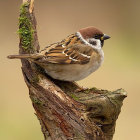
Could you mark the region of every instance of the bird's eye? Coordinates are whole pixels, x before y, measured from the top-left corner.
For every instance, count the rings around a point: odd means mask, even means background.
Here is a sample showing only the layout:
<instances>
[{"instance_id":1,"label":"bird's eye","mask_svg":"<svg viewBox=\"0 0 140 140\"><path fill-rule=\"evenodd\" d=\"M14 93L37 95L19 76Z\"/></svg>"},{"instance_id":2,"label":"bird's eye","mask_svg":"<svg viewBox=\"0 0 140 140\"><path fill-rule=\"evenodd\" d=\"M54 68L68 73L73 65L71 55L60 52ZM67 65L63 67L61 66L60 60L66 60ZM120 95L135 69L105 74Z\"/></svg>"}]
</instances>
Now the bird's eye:
<instances>
[{"instance_id":1,"label":"bird's eye","mask_svg":"<svg viewBox=\"0 0 140 140\"><path fill-rule=\"evenodd\" d=\"M96 39L100 39L103 35L99 34L97 34L93 37Z\"/></svg>"},{"instance_id":2,"label":"bird's eye","mask_svg":"<svg viewBox=\"0 0 140 140\"><path fill-rule=\"evenodd\" d=\"M94 37L95 39L99 39L99 35L95 35Z\"/></svg>"}]
</instances>

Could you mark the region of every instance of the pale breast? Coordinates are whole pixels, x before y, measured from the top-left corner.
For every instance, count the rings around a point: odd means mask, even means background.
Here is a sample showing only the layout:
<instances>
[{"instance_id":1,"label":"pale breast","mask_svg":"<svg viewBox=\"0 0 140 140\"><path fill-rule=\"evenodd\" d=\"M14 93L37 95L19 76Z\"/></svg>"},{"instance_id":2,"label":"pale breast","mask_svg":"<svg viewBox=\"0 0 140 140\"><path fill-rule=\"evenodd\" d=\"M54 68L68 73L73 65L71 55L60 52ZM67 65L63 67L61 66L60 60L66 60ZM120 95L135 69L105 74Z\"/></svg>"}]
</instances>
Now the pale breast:
<instances>
[{"instance_id":1,"label":"pale breast","mask_svg":"<svg viewBox=\"0 0 140 140\"><path fill-rule=\"evenodd\" d=\"M99 52L94 52L92 55L89 63L81 65L81 64L52 64L45 65L45 69L47 74L48 74L55 79L57 79L67 81L77 81L83 79L89 75L93 72L97 70L101 65L103 61L104 57L104 54L102 50Z\"/></svg>"}]
</instances>

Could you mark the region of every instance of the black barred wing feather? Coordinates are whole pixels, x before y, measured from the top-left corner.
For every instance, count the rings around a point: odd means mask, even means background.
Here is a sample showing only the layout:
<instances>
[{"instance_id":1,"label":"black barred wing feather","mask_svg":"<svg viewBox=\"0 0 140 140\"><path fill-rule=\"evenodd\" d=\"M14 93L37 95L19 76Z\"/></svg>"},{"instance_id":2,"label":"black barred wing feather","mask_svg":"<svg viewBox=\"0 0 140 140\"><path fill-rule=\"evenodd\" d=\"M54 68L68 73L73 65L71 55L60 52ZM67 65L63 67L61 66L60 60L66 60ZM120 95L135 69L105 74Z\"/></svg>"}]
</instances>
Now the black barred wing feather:
<instances>
[{"instance_id":1,"label":"black barred wing feather","mask_svg":"<svg viewBox=\"0 0 140 140\"><path fill-rule=\"evenodd\" d=\"M82 44L76 44L72 45L68 47L64 50L64 53L70 57L68 58L73 60L72 61L71 63L73 64L77 64L77 63L81 64L85 64L89 62L90 60L91 55L93 51L93 49L89 46Z\"/></svg>"},{"instance_id":2,"label":"black barred wing feather","mask_svg":"<svg viewBox=\"0 0 140 140\"><path fill-rule=\"evenodd\" d=\"M45 52L45 57L41 58L39 61L43 63L44 62L45 64L45 62L49 63L66 64L85 64L89 62L90 61L90 57L92 53L93 49L91 47L81 44L76 44L66 47L62 44L60 44L58 45L53 48L49 49L49 51Z\"/></svg>"},{"instance_id":3,"label":"black barred wing feather","mask_svg":"<svg viewBox=\"0 0 140 140\"><path fill-rule=\"evenodd\" d=\"M73 34L72 34L65 39L58 43L53 44L47 47L39 53L45 56L41 58L37 61L44 63L49 63L66 64L85 64L89 62L90 61L90 57L93 51L93 48L84 44L82 40Z\"/></svg>"}]
</instances>

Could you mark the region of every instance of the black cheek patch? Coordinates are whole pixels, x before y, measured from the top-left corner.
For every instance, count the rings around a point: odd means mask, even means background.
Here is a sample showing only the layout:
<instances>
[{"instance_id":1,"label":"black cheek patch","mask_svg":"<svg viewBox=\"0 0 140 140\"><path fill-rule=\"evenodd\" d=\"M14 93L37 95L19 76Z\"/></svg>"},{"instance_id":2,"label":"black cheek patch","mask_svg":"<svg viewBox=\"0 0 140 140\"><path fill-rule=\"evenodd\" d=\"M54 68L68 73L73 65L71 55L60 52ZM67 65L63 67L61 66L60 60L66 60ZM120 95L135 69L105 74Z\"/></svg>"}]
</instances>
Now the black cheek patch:
<instances>
[{"instance_id":1,"label":"black cheek patch","mask_svg":"<svg viewBox=\"0 0 140 140\"><path fill-rule=\"evenodd\" d=\"M89 43L95 46L96 45L97 45L96 41L94 41L90 40Z\"/></svg>"}]
</instances>

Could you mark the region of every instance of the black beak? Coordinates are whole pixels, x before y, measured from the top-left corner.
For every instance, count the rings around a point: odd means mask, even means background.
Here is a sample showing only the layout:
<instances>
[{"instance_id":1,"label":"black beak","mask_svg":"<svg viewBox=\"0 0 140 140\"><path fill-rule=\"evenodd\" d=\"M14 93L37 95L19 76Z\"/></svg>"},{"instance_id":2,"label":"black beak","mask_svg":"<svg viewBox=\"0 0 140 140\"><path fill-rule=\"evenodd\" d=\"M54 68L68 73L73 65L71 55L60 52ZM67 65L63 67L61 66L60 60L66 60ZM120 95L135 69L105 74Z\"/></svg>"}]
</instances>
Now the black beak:
<instances>
[{"instance_id":1,"label":"black beak","mask_svg":"<svg viewBox=\"0 0 140 140\"><path fill-rule=\"evenodd\" d=\"M105 34L101 37L101 40L106 40L110 38L111 37Z\"/></svg>"}]
</instances>

